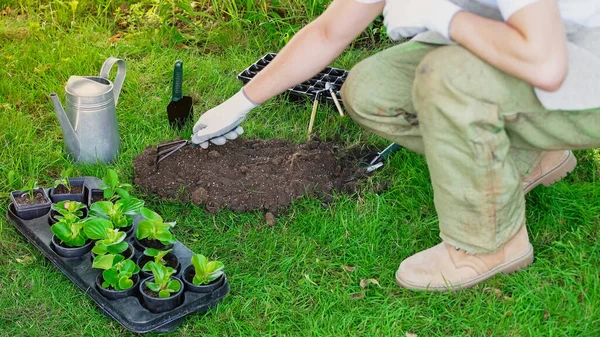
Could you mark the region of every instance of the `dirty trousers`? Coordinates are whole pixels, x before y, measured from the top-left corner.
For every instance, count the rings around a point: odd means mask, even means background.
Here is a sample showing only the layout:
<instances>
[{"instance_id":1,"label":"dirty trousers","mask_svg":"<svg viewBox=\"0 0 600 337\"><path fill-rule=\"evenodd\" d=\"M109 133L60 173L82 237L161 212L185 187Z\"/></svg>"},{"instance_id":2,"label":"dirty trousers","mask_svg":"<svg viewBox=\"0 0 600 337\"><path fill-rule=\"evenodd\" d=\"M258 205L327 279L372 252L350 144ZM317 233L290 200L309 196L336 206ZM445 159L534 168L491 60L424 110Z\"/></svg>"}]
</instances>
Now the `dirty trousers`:
<instances>
[{"instance_id":1,"label":"dirty trousers","mask_svg":"<svg viewBox=\"0 0 600 337\"><path fill-rule=\"evenodd\" d=\"M441 46L415 42L408 42L388 49L362 61L353 68L342 90L343 100L350 116L364 128L376 134L426 156L434 193L434 201L439 220L441 239L472 254L491 253L496 251L515 235L525 221L525 202L521 181L539 162L547 150L583 149L600 146L600 108L582 111L550 111L544 108L537 98L532 86L495 68L460 46Z\"/></svg>"}]
</instances>

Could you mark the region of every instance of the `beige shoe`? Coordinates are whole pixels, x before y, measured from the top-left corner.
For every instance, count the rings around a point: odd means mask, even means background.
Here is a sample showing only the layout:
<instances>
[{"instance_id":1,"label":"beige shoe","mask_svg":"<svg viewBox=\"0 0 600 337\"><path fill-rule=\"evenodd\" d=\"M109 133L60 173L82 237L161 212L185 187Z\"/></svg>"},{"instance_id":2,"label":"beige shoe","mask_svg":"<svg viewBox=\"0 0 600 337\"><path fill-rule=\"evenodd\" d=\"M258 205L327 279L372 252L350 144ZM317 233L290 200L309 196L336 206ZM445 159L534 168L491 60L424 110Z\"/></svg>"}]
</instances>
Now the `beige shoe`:
<instances>
[{"instance_id":1,"label":"beige shoe","mask_svg":"<svg viewBox=\"0 0 600 337\"><path fill-rule=\"evenodd\" d=\"M438 291L452 291L471 287L499 273L509 274L527 267L533 262L533 248L529 241L525 225L502 249L492 254L469 255L463 250L459 250L445 242L409 257L401 263L396 275L397 283L403 287L415 290Z\"/></svg>"},{"instance_id":2,"label":"beige shoe","mask_svg":"<svg viewBox=\"0 0 600 337\"><path fill-rule=\"evenodd\" d=\"M524 179L523 184L524 193L526 194L536 187L541 184L548 186L562 179L576 167L577 161L572 151L553 151L547 153L538 165L529 175L529 176Z\"/></svg>"}]
</instances>

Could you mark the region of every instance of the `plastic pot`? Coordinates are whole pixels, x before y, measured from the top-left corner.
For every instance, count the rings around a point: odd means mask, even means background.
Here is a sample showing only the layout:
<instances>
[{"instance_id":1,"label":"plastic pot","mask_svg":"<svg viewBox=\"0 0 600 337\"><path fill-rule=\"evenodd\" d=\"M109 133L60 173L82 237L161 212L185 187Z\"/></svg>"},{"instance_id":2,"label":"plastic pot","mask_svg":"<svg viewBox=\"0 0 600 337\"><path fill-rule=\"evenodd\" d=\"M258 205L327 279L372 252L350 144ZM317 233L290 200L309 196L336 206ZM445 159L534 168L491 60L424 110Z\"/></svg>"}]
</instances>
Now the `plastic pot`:
<instances>
[{"instance_id":1,"label":"plastic pot","mask_svg":"<svg viewBox=\"0 0 600 337\"><path fill-rule=\"evenodd\" d=\"M50 226L51 226L57 222L59 221L55 218L58 215L60 215L60 213L54 210L51 210L48 218L48 222ZM88 211L87 207L80 210L84 213L83 214L81 218L82 220L88 217Z\"/></svg>"},{"instance_id":2,"label":"plastic pot","mask_svg":"<svg viewBox=\"0 0 600 337\"><path fill-rule=\"evenodd\" d=\"M77 193L65 193L57 194L56 190L60 188L64 188L65 187L61 184L54 188L50 189L49 194L52 203L55 203L66 200L77 201L83 203L87 201L84 197L85 195L85 188L84 184L85 180L84 178L68 178L69 182L71 186L71 188L81 186L81 192Z\"/></svg>"},{"instance_id":3,"label":"plastic pot","mask_svg":"<svg viewBox=\"0 0 600 337\"><path fill-rule=\"evenodd\" d=\"M149 248L154 248L160 250L167 250L173 248L173 244L167 245L163 245L160 241L156 240L152 240L144 239L138 240L138 238L134 236L134 241L133 243L135 248L136 248L142 252L146 249Z\"/></svg>"},{"instance_id":4,"label":"plastic pot","mask_svg":"<svg viewBox=\"0 0 600 337\"><path fill-rule=\"evenodd\" d=\"M110 289L102 288L103 276L101 272L97 277L95 283L96 281L96 287L101 294L108 299L113 300L124 298L130 296L134 296L135 292L138 288L140 280L139 275L133 275L131 279L135 282L132 287L128 289L118 291Z\"/></svg>"},{"instance_id":5,"label":"plastic pot","mask_svg":"<svg viewBox=\"0 0 600 337\"><path fill-rule=\"evenodd\" d=\"M22 205L17 202L17 199L26 193L22 191L14 191L10 194L15 211L16 215L21 219L25 220L29 220L44 216L50 211L51 205L51 201L45 190L43 188L39 188L34 190L34 195L42 194L41 203L29 205Z\"/></svg>"},{"instance_id":6,"label":"plastic pot","mask_svg":"<svg viewBox=\"0 0 600 337\"><path fill-rule=\"evenodd\" d=\"M195 274L194 266L190 264L185 270L182 275L183 283L184 281L186 291L189 291L199 293L209 293L214 291L220 287L223 283L225 278L223 273L219 278L208 284L204 285L194 285L192 281Z\"/></svg>"},{"instance_id":7,"label":"plastic pot","mask_svg":"<svg viewBox=\"0 0 600 337\"><path fill-rule=\"evenodd\" d=\"M149 290L146 285L146 282L153 282L154 277L149 277L142 281L139 286L139 290L141 295L141 302L144 307L150 311L154 313L159 313L172 310L174 309L183 303L184 297L183 298L184 285L180 279L176 277L171 278L180 282L181 286L180 290L178 292L167 298L161 298L152 296L146 293L146 290Z\"/></svg>"},{"instance_id":8,"label":"plastic pot","mask_svg":"<svg viewBox=\"0 0 600 337\"><path fill-rule=\"evenodd\" d=\"M121 253L120 254L124 256L125 260L129 259L133 259L135 252L135 250L133 246L129 243L128 244L128 249ZM93 262L96 256L97 255L93 252L91 252L91 261Z\"/></svg>"},{"instance_id":9,"label":"plastic pot","mask_svg":"<svg viewBox=\"0 0 600 337\"><path fill-rule=\"evenodd\" d=\"M171 267L178 272L180 271L181 265L176 255L171 252L162 258L166 261L166 266ZM154 257L143 255L143 254L137 259L137 264L141 269L148 261L153 261ZM140 275L144 278L151 277L152 275L151 273L141 270Z\"/></svg>"},{"instance_id":10,"label":"plastic pot","mask_svg":"<svg viewBox=\"0 0 600 337\"><path fill-rule=\"evenodd\" d=\"M60 240L54 235L52 237L52 247L55 252L59 255L66 258L73 258L82 256L91 251L95 242L91 240L87 240L86 244L80 247L65 247L60 244Z\"/></svg>"},{"instance_id":11,"label":"plastic pot","mask_svg":"<svg viewBox=\"0 0 600 337\"><path fill-rule=\"evenodd\" d=\"M89 208L94 202L99 201L105 201L104 196L104 191L100 189L92 189L88 191L87 204Z\"/></svg>"}]
</instances>

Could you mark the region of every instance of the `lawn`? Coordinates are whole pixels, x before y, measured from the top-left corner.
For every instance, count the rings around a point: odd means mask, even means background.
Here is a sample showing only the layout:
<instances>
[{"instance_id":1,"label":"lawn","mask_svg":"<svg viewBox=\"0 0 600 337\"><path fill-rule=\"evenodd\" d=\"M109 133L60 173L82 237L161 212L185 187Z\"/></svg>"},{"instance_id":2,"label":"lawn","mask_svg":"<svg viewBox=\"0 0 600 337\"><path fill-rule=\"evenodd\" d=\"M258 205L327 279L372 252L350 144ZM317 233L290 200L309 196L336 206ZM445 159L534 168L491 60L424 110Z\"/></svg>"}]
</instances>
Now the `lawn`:
<instances>
[{"instance_id":1,"label":"lawn","mask_svg":"<svg viewBox=\"0 0 600 337\"><path fill-rule=\"evenodd\" d=\"M225 262L232 293L216 308L203 315L189 315L179 329L167 336L442 336L600 336L600 153L596 150L576 152L580 165L568 178L549 188L538 188L527 196L527 221L537 260L530 268L511 276L498 276L468 291L444 294L411 292L398 287L393 276L401 260L440 241L426 162L418 155L402 150L384 168L371 177L356 195L336 195L333 203L326 205L315 199L303 198L279 215L275 226L267 226L261 212L241 214L223 211L210 215L199 207L168 202L136 192L168 220L177 222L176 237L188 247ZM70 75L96 75L107 56L125 58L128 72L117 110L123 150L112 166L128 183L133 181L132 159L147 147L178 136L190 138L191 126L180 132L168 128L165 108L169 101L172 65L177 58L184 61L184 91L194 96L196 115L223 101L242 87L235 75L265 53L278 50L299 27L324 9L324 0L250 1L184 1L177 7L170 1L144 1L135 6L123 1L82 1L77 5L68 1L2 1L0 7L0 210L5 214L11 190L19 189L25 180L34 179L47 187L63 169L72 167L77 175L103 175L107 167L75 165L63 156L61 131L47 95L56 91L63 100L65 83ZM101 314L93 301L69 281L4 219L0 219L0 336L133 336L115 321ZM297 104L278 97L254 111L244 124L246 138L282 138L297 142L305 141L311 103ZM338 119L330 107L321 109L315 129L319 137L349 146L368 144L382 148L389 142L362 131L351 119ZM348 69L362 59L387 46L376 24L335 62L335 66ZM379 194L369 187L387 179L391 187ZM361 289L361 279L375 279L377 283Z\"/></svg>"}]
</instances>

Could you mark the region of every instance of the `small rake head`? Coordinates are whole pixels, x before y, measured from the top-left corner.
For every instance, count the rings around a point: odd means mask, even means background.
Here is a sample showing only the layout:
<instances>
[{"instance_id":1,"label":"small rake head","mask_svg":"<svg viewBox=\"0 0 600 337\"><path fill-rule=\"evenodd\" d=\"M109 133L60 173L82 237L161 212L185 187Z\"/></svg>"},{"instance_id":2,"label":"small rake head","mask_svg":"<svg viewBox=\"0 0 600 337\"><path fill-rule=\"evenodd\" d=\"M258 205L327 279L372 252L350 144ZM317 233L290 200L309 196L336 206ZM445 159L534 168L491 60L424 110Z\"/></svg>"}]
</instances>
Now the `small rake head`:
<instances>
[{"instance_id":1,"label":"small rake head","mask_svg":"<svg viewBox=\"0 0 600 337\"><path fill-rule=\"evenodd\" d=\"M191 144L191 142L186 140L177 140L179 141L174 141L163 144L157 145L157 152L155 164L157 171L159 167L159 163L178 151L187 145Z\"/></svg>"}]
</instances>

